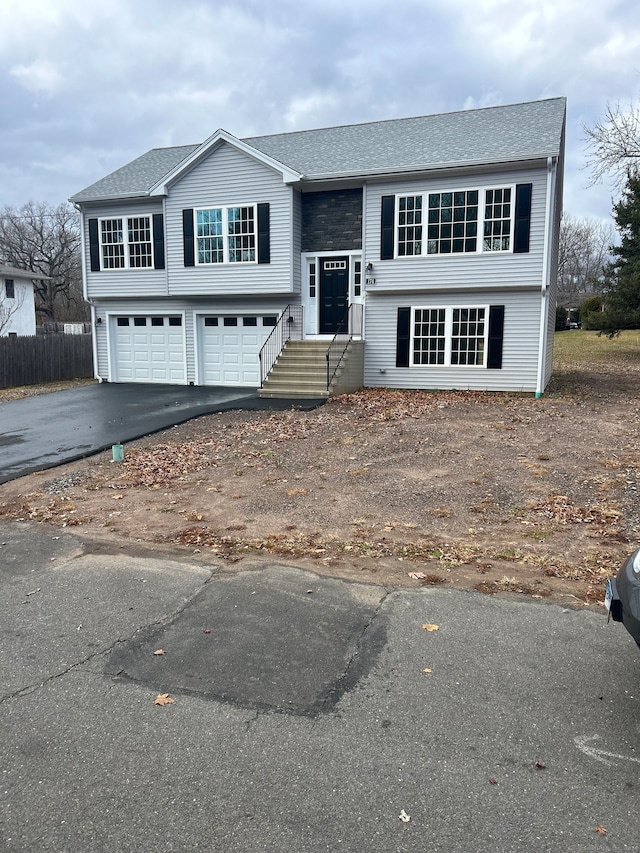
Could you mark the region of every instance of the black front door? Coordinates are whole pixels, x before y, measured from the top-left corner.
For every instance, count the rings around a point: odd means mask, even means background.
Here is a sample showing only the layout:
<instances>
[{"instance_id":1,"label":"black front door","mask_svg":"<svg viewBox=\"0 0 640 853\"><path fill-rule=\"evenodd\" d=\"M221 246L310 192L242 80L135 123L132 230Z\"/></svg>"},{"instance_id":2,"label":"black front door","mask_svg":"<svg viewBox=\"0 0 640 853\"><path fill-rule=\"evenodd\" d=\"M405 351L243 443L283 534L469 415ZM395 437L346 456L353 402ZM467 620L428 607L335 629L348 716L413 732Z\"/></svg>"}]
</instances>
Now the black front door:
<instances>
[{"instance_id":1,"label":"black front door","mask_svg":"<svg viewBox=\"0 0 640 853\"><path fill-rule=\"evenodd\" d=\"M320 258L320 301L319 334L334 334L339 331L345 331L348 306L349 276L349 260L347 256L340 258Z\"/></svg>"}]
</instances>

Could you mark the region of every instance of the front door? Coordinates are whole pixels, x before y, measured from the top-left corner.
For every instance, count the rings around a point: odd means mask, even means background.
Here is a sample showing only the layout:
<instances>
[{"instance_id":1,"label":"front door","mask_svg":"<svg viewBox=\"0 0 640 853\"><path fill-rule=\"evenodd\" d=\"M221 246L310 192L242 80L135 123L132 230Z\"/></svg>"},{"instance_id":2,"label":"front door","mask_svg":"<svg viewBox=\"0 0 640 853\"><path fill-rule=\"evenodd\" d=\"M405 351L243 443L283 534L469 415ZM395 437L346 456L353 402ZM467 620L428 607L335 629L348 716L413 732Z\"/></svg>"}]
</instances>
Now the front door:
<instances>
[{"instance_id":1,"label":"front door","mask_svg":"<svg viewBox=\"0 0 640 853\"><path fill-rule=\"evenodd\" d=\"M320 299L319 334L334 334L339 331L345 331L348 306L349 276L349 260L347 256L340 258L320 258Z\"/></svg>"}]
</instances>

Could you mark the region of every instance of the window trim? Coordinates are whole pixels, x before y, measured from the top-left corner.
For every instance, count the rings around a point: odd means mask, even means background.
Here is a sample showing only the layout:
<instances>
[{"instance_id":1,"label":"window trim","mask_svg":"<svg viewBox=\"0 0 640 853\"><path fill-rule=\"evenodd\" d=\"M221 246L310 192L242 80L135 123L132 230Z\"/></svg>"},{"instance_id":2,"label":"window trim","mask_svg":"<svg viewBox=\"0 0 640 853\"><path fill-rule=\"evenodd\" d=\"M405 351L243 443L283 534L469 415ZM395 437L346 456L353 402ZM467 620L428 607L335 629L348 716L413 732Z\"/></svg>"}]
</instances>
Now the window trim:
<instances>
[{"instance_id":1,"label":"window trim","mask_svg":"<svg viewBox=\"0 0 640 853\"><path fill-rule=\"evenodd\" d=\"M393 259L398 260L487 255L497 256L514 254L516 215L516 199L517 183L487 184L487 185L458 187L440 189L436 187L419 191L406 190L394 193L393 236ZM478 191L478 213L476 235L476 251L428 253L428 226L429 196L445 193L471 192ZM511 190L510 212L509 249L487 249L483 248L484 238L486 195L487 191L504 190ZM421 253L399 255L399 235L400 227L400 198L421 198Z\"/></svg>"},{"instance_id":2,"label":"window trim","mask_svg":"<svg viewBox=\"0 0 640 853\"><path fill-rule=\"evenodd\" d=\"M244 203L240 204L233 204L193 207L194 267L218 267L222 266L251 265L259 263L259 242L258 203ZM233 209L240 209L242 208L252 209L253 213L253 240L253 250L254 256L253 260L230 260L230 252L229 241L234 235L228 233L229 217L229 211ZM208 262L199 260L199 254L198 241L206 238L198 236L198 212L217 211L221 211L221 230L223 258L222 262Z\"/></svg>"},{"instance_id":3,"label":"window trim","mask_svg":"<svg viewBox=\"0 0 640 853\"><path fill-rule=\"evenodd\" d=\"M108 272L120 272L124 270L152 270L156 268L156 259L154 233L154 218L151 214L124 215L97 217L97 241L99 257L99 271ZM102 222L117 222L121 222L121 228L123 239L121 243L107 244L103 242ZM129 241L130 220L147 220L149 240L142 243ZM150 264L143 266L131 265L130 246L141 245L148 242L150 249ZM122 245L124 262L123 266L105 266L104 247L107 245Z\"/></svg>"},{"instance_id":4,"label":"window trim","mask_svg":"<svg viewBox=\"0 0 640 853\"><path fill-rule=\"evenodd\" d=\"M410 307L409 346L409 368L471 369L476 370L483 370L488 368L489 356L489 326L491 305L485 304L465 304L463 305L418 305ZM453 335L453 314L455 310L484 310L483 360L481 364L455 364L451 362ZM445 311L444 328L444 362L440 364L427 364L416 362L414 345L415 339L415 325L416 311Z\"/></svg>"}]
</instances>

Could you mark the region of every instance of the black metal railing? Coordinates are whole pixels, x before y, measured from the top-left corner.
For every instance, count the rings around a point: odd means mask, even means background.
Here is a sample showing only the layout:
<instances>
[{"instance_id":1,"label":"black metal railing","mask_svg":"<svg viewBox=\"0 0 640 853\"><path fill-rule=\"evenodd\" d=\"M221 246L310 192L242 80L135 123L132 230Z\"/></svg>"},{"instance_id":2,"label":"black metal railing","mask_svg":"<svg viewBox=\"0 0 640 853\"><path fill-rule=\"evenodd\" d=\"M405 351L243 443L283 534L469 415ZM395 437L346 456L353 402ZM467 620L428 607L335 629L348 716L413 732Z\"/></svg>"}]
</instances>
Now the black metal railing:
<instances>
[{"instance_id":1,"label":"black metal railing","mask_svg":"<svg viewBox=\"0 0 640 853\"><path fill-rule=\"evenodd\" d=\"M288 340L303 340L303 305L290 304L284 310L259 353L260 367L260 387L262 387L268 375Z\"/></svg>"},{"instance_id":2,"label":"black metal railing","mask_svg":"<svg viewBox=\"0 0 640 853\"><path fill-rule=\"evenodd\" d=\"M363 304L353 302L349 307L348 311L338 330L330 344L326 354L327 370L327 390L330 390L331 383L353 337L361 337L362 330Z\"/></svg>"}]
</instances>

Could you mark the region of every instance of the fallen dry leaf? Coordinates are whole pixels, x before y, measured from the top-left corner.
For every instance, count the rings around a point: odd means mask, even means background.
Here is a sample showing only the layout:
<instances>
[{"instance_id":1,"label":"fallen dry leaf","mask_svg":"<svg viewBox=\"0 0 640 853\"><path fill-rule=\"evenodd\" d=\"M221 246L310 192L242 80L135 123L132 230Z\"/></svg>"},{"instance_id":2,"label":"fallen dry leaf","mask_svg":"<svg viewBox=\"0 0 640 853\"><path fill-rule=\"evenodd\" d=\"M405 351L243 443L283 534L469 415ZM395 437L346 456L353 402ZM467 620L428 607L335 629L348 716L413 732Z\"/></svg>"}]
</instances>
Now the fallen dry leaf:
<instances>
[{"instance_id":1,"label":"fallen dry leaf","mask_svg":"<svg viewBox=\"0 0 640 853\"><path fill-rule=\"evenodd\" d=\"M423 671L425 673L432 673L432 669L428 668L424 668Z\"/></svg>"},{"instance_id":2,"label":"fallen dry leaf","mask_svg":"<svg viewBox=\"0 0 640 853\"><path fill-rule=\"evenodd\" d=\"M165 655L165 651L162 649L158 649L153 652L153 654L157 656L164 655Z\"/></svg>"},{"instance_id":3,"label":"fallen dry leaf","mask_svg":"<svg viewBox=\"0 0 640 853\"><path fill-rule=\"evenodd\" d=\"M433 632L438 630L439 626L434 624L428 623L424 623L422 627L423 627L423 629L429 632Z\"/></svg>"},{"instance_id":4,"label":"fallen dry leaf","mask_svg":"<svg viewBox=\"0 0 640 853\"><path fill-rule=\"evenodd\" d=\"M408 575L411 579L418 580L425 579L426 575L422 572L412 572L408 573Z\"/></svg>"},{"instance_id":5,"label":"fallen dry leaf","mask_svg":"<svg viewBox=\"0 0 640 853\"><path fill-rule=\"evenodd\" d=\"M170 704L174 704L175 700L170 697L168 693L163 694L159 694L155 699L154 704L158 705L163 706Z\"/></svg>"},{"instance_id":6,"label":"fallen dry leaf","mask_svg":"<svg viewBox=\"0 0 640 853\"><path fill-rule=\"evenodd\" d=\"M603 836L607 834L607 830L601 825L596 825L595 830L597 832Z\"/></svg>"}]
</instances>

